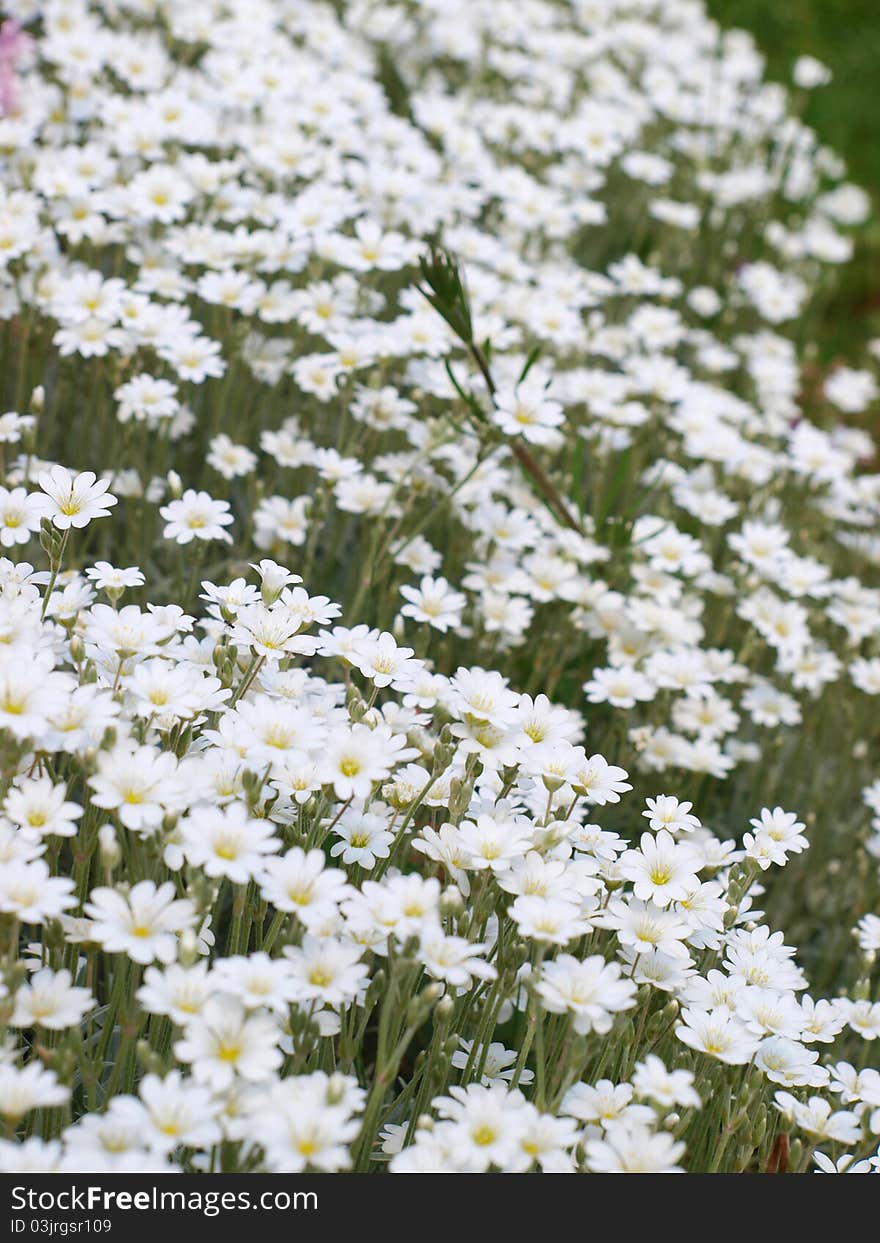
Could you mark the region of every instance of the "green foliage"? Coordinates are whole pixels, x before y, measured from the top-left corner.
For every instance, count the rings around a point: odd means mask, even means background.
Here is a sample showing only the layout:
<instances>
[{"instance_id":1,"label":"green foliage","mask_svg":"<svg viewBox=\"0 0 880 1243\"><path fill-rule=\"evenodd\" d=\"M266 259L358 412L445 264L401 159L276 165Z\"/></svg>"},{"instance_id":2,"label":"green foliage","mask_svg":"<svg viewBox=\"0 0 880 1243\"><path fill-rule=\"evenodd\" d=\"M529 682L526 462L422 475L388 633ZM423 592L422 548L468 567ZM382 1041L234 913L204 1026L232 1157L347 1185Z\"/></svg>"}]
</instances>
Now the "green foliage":
<instances>
[{"instance_id":1,"label":"green foliage","mask_svg":"<svg viewBox=\"0 0 880 1243\"><path fill-rule=\"evenodd\" d=\"M880 333L880 111L876 105L880 52L880 6L871 0L709 0L708 9L724 28L739 27L750 31L767 60L768 76L790 84L792 64L799 55L809 54L824 62L833 73L832 84L805 97L802 117L847 163L849 176L871 194L874 206L873 219L857 240L855 258L842 272L838 291L827 304L816 343L825 362L852 349L853 339L863 340Z\"/></svg>"}]
</instances>

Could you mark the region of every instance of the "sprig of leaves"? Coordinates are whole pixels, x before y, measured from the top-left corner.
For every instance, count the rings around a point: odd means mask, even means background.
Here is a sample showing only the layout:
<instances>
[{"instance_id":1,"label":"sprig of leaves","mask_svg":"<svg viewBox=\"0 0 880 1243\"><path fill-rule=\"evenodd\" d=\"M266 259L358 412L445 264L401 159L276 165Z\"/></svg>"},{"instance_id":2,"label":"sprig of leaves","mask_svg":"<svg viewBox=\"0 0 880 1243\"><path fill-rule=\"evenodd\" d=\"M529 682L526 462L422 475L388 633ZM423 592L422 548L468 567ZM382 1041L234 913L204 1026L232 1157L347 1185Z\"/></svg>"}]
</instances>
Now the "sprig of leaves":
<instances>
[{"instance_id":1,"label":"sprig of leaves","mask_svg":"<svg viewBox=\"0 0 880 1243\"><path fill-rule=\"evenodd\" d=\"M494 401L496 390L489 361L492 346L488 340L482 346L475 340L470 301L462 268L455 256L438 242L432 242L419 262L423 281L416 287L448 325L467 350L485 382L490 398ZM584 533L581 524L572 514L555 485L532 454L520 440L510 439L510 447L521 469L546 506L562 524L579 533ZM466 394L452 375L451 366L446 366L455 387L473 418L485 425L486 420L481 407L472 394ZM530 353L521 377L525 377L538 356L536 349Z\"/></svg>"}]
</instances>

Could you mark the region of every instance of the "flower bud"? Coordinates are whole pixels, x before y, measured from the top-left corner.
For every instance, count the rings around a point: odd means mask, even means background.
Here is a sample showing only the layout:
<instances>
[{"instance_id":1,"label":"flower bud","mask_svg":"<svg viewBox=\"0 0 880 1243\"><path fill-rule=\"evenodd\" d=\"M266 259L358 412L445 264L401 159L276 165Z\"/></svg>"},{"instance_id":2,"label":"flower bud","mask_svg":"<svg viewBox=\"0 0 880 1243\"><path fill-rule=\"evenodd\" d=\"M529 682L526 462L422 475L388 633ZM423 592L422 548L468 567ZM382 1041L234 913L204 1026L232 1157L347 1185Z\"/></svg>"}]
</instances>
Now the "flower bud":
<instances>
[{"instance_id":1,"label":"flower bud","mask_svg":"<svg viewBox=\"0 0 880 1243\"><path fill-rule=\"evenodd\" d=\"M346 693L346 709L351 720L356 723L362 722L368 711L367 705L356 687L350 686Z\"/></svg>"},{"instance_id":2,"label":"flower bud","mask_svg":"<svg viewBox=\"0 0 880 1243\"><path fill-rule=\"evenodd\" d=\"M438 1023L447 1024L451 1019L455 1010L455 1003L453 998L447 992L440 1000L435 1009L435 1018Z\"/></svg>"},{"instance_id":3,"label":"flower bud","mask_svg":"<svg viewBox=\"0 0 880 1243\"><path fill-rule=\"evenodd\" d=\"M465 909L464 898L457 886L451 884L441 895L439 902L440 913L444 916L457 917L461 915Z\"/></svg>"},{"instance_id":4,"label":"flower bud","mask_svg":"<svg viewBox=\"0 0 880 1243\"><path fill-rule=\"evenodd\" d=\"M407 1006L406 1021L408 1027L418 1027L425 1020L442 992L442 985L436 982L427 987L423 992L412 998Z\"/></svg>"},{"instance_id":5,"label":"flower bud","mask_svg":"<svg viewBox=\"0 0 880 1243\"><path fill-rule=\"evenodd\" d=\"M192 967L197 961L199 956L198 951L198 943L196 935L192 929L185 929L180 936L178 950L178 958L180 963L185 967Z\"/></svg>"},{"instance_id":6,"label":"flower bud","mask_svg":"<svg viewBox=\"0 0 880 1243\"><path fill-rule=\"evenodd\" d=\"M345 1077L337 1072L331 1075L327 1082L325 1099L328 1106L333 1106L339 1104L344 1098L347 1086Z\"/></svg>"},{"instance_id":7,"label":"flower bud","mask_svg":"<svg viewBox=\"0 0 880 1243\"><path fill-rule=\"evenodd\" d=\"M100 857L104 867L111 871L119 864L121 857L121 852L117 838L115 826L108 823L100 827L98 834Z\"/></svg>"}]
</instances>

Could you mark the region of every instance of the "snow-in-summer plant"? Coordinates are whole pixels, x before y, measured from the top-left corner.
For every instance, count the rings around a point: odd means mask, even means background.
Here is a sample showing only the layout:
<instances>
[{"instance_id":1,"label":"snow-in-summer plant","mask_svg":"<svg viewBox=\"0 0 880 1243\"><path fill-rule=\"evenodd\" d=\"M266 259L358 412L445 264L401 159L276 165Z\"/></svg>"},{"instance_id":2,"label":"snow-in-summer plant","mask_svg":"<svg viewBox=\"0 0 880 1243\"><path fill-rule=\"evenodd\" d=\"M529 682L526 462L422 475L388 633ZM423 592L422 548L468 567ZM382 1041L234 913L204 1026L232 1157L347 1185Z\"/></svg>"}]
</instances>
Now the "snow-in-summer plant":
<instances>
[{"instance_id":1,"label":"snow-in-summer plant","mask_svg":"<svg viewBox=\"0 0 880 1243\"><path fill-rule=\"evenodd\" d=\"M791 90L768 82L750 37L718 29L697 0L185 0L11 0L0 33L0 850L0 1169L7 1171L774 1171L873 1172L880 1164L880 729L880 481L868 428L880 350L820 375L810 341L869 202L797 114L825 68L798 61Z\"/></svg>"}]
</instances>

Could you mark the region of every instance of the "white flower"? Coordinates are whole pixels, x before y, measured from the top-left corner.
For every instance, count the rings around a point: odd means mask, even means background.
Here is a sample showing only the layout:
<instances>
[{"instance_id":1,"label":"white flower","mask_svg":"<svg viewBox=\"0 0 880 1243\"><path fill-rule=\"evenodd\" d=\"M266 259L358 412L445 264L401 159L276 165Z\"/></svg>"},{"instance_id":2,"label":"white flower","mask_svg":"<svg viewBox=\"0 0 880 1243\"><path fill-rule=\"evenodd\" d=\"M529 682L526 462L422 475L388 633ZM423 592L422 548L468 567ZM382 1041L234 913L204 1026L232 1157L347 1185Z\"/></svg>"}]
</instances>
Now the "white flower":
<instances>
[{"instance_id":1,"label":"white flower","mask_svg":"<svg viewBox=\"0 0 880 1243\"><path fill-rule=\"evenodd\" d=\"M48 865L41 859L31 860L15 859L0 868L0 912L8 913L24 924L41 924L56 917L77 903L73 893L75 886L73 880L63 876L51 876Z\"/></svg>"},{"instance_id":2,"label":"white flower","mask_svg":"<svg viewBox=\"0 0 880 1243\"><path fill-rule=\"evenodd\" d=\"M195 924L195 909L189 900L175 898L175 886L169 881L157 887L153 881L143 880L134 885L127 894L105 886L94 889L83 909L91 921L90 937L111 953L125 953L135 962L146 964L158 960L169 964L177 955L177 935Z\"/></svg>"},{"instance_id":3,"label":"white flower","mask_svg":"<svg viewBox=\"0 0 880 1243\"><path fill-rule=\"evenodd\" d=\"M446 579L423 576L417 589L403 584L400 589L400 594L408 601L401 609L401 615L410 617L418 622L427 624L444 633L451 628L457 628L461 623L461 614L466 602L465 595L452 589Z\"/></svg>"},{"instance_id":4,"label":"white flower","mask_svg":"<svg viewBox=\"0 0 880 1243\"><path fill-rule=\"evenodd\" d=\"M684 1155L685 1145L664 1132L656 1132L643 1122L624 1120L608 1125L604 1140L589 1140L586 1145L586 1163L594 1173L664 1173L680 1173L684 1170L676 1163Z\"/></svg>"},{"instance_id":5,"label":"white flower","mask_svg":"<svg viewBox=\"0 0 880 1243\"><path fill-rule=\"evenodd\" d=\"M335 842L330 851L331 857L341 856L343 864L356 864L368 870L373 869L378 858L387 858L395 835L388 831L388 821L385 816L368 811L349 808L335 824L334 833L342 840Z\"/></svg>"},{"instance_id":6,"label":"white flower","mask_svg":"<svg viewBox=\"0 0 880 1243\"><path fill-rule=\"evenodd\" d=\"M633 891L637 899L647 902L651 901L659 907L667 907L671 901L681 901L700 885L696 874L701 864L698 855L686 845L676 843L667 830L661 830L656 837L647 832L641 835L639 850L627 850L618 861L621 876L633 882Z\"/></svg>"},{"instance_id":7,"label":"white flower","mask_svg":"<svg viewBox=\"0 0 880 1243\"><path fill-rule=\"evenodd\" d=\"M215 1092L230 1088L236 1076L252 1083L271 1079L283 1060L278 1044L280 1033L275 1021L266 1014L248 1014L235 998L215 996L185 1025L183 1037L174 1044L174 1055L181 1061L192 1065L192 1072L197 1082L206 1084Z\"/></svg>"},{"instance_id":8,"label":"white flower","mask_svg":"<svg viewBox=\"0 0 880 1243\"><path fill-rule=\"evenodd\" d=\"M84 1014L94 1005L94 998L88 989L73 986L70 972L63 969L56 972L47 967L34 973L15 993L15 1007L10 1022L12 1026L24 1028L39 1027L51 1030L60 1030L78 1025Z\"/></svg>"},{"instance_id":9,"label":"white flower","mask_svg":"<svg viewBox=\"0 0 880 1243\"><path fill-rule=\"evenodd\" d=\"M292 912L307 926L320 924L336 911L337 905L347 896L349 889L344 871L334 868L327 868L323 852L319 850L304 851L297 846L282 856L266 859L260 884L263 896L280 911Z\"/></svg>"},{"instance_id":10,"label":"white flower","mask_svg":"<svg viewBox=\"0 0 880 1243\"><path fill-rule=\"evenodd\" d=\"M595 955L580 961L570 955L562 954L552 961L545 963L537 988L544 1008L554 1013L569 1013L573 1015L575 1030L582 1034L594 1031L603 1034L610 1031L615 1013L631 1007L634 1003L636 988L631 981L622 979L619 964L605 962L601 956Z\"/></svg>"},{"instance_id":11,"label":"white flower","mask_svg":"<svg viewBox=\"0 0 880 1243\"><path fill-rule=\"evenodd\" d=\"M187 489L180 498L161 507L159 512L166 522L163 534L166 539L173 540L182 545L188 544L194 539L205 541L219 540L231 543L233 538L224 528L232 523L233 519L228 502L214 499L206 492Z\"/></svg>"},{"instance_id":12,"label":"white flower","mask_svg":"<svg viewBox=\"0 0 880 1243\"><path fill-rule=\"evenodd\" d=\"M646 1058L635 1066L632 1078L634 1090L641 1098L653 1100L665 1108L670 1109L675 1106L699 1109L701 1104L700 1097L693 1085L694 1077L690 1071L684 1070L669 1071L660 1058L653 1054L648 1054Z\"/></svg>"},{"instance_id":13,"label":"white flower","mask_svg":"<svg viewBox=\"0 0 880 1243\"><path fill-rule=\"evenodd\" d=\"M109 492L109 480L97 478L94 472L87 471L74 475L63 466L55 465L39 476L38 481L44 495L36 494L34 504L38 505L42 516L50 519L54 526L60 530L85 527L92 519L107 516L118 499Z\"/></svg>"},{"instance_id":14,"label":"white flower","mask_svg":"<svg viewBox=\"0 0 880 1243\"><path fill-rule=\"evenodd\" d=\"M246 808L241 802L232 802L223 807L198 806L192 809L181 823L180 830L182 848L189 862L203 869L207 876L225 876L234 884L244 884L262 871L265 855L274 853L280 844L274 833L274 825L269 821L250 817Z\"/></svg>"},{"instance_id":15,"label":"white flower","mask_svg":"<svg viewBox=\"0 0 880 1243\"><path fill-rule=\"evenodd\" d=\"M22 1067L0 1063L0 1117L15 1122L34 1109L50 1109L65 1103L70 1095L70 1089L59 1083L55 1072L42 1066L35 1060Z\"/></svg>"},{"instance_id":16,"label":"white flower","mask_svg":"<svg viewBox=\"0 0 880 1243\"><path fill-rule=\"evenodd\" d=\"M294 998L305 1005L317 1001L324 1005L336 1008L352 1003L366 984L368 973L367 968L361 960L362 947L354 943L326 937L316 938L305 936L301 947L287 947L285 953L289 963L291 987Z\"/></svg>"},{"instance_id":17,"label":"white flower","mask_svg":"<svg viewBox=\"0 0 880 1243\"><path fill-rule=\"evenodd\" d=\"M41 521L45 513L44 499L39 494L29 493L22 487L8 489L0 486L0 543L5 549L27 543L33 534L40 529Z\"/></svg>"},{"instance_id":18,"label":"white flower","mask_svg":"<svg viewBox=\"0 0 880 1243\"><path fill-rule=\"evenodd\" d=\"M576 792L585 796L590 803L599 805L620 802L620 794L631 789L631 785L626 781L627 774L625 770L615 765L611 765L600 755L593 755L572 766L570 783Z\"/></svg>"},{"instance_id":19,"label":"white flower","mask_svg":"<svg viewBox=\"0 0 880 1243\"><path fill-rule=\"evenodd\" d=\"M519 385L498 388L494 396L493 422L508 435L521 436L526 440L537 445L554 445L560 442L560 434L557 429L565 422L562 407L559 402L547 398L547 378L534 370Z\"/></svg>"},{"instance_id":20,"label":"white flower","mask_svg":"<svg viewBox=\"0 0 880 1243\"><path fill-rule=\"evenodd\" d=\"M182 792L176 781L178 766L175 756L168 752L161 752L146 746L129 749L123 745L100 755L98 771L89 781L92 791L92 803L98 807L115 811L124 827L135 831L152 832L158 828L167 809L178 806Z\"/></svg>"},{"instance_id":21,"label":"white flower","mask_svg":"<svg viewBox=\"0 0 880 1243\"><path fill-rule=\"evenodd\" d=\"M215 436L210 443L210 451L205 460L223 477L228 480L250 474L256 467L257 457L247 446L235 443L226 434Z\"/></svg>"},{"instance_id":22,"label":"white flower","mask_svg":"<svg viewBox=\"0 0 880 1243\"><path fill-rule=\"evenodd\" d=\"M650 901L635 899L612 898L603 914L594 917L594 922L614 929L622 946L629 948L639 954L659 951L673 958L685 959L689 957L684 941L689 937L691 929L679 915Z\"/></svg>"},{"instance_id":23,"label":"white flower","mask_svg":"<svg viewBox=\"0 0 880 1243\"><path fill-rule=\"evenodd\" d=\"M692 802L681 802L674 796L663 795L646 799L647 810L641 814L649 820L649 827L654 833L664 829L673 835L680 832L690 833L701 827L699 819L692 812Z\"/></svg>"},{"instance_id":24,"label":"white flower","mask_svg":"<svg viewBox=\"0 0 880 1243\"><path fill-rule=\"evenodd\" d=\"M155 1074L146 1074L140 1083L137 1091L144 1109L136 1114L140 1125L146 1122L148 1129L144 1139L150 1151L167 1154L180 1145L194 1148L207 1149L220 1141L222 1134L218 1118L219 1104L208 1090L184 1078L179 1071L173 1070L162 1078Z\"/></svg>"},{"instance_id":25,"label":"white flower","mask_svg":"<svg viewBox=\"0 0 880 1243\"><path fill-rule=\"evenodd\" d=\"M87 577L92 580L99 589L119 592L127 588L143 586L145 581L144 575L138 567L118 568L114 567L105 561L97 561L93 567L87 568L86 573Z\"/></svg>"},{"instance_id":26,"label":"white flower","mask_svg":"<svg viewBox=\"0 0 880 1243\"><path fill-rule=\"evenodd\" d=\"M675 1027L677 1038L690 1047L728 1064L745 1064L751 1060L758 1046L758 1041L730 1011L727 1007L722 1005L711 1010L687 1008L682 1011L682 1023Z\"/></svg>"},{"instance_id":27,"label":"white flower","mask_svg":"<svg viewBox=\"0 0 880 1243\"><path fill-rule=\"evenodd\" d=\"M357 724L347 729L336 730L329 740L321 759L323 783L332 786L336 797L344 802L351 799L365 800L369 798L374 785L390 774L392 761L389 751L390 731L379 728L372 730L365 724Z\"/></svg>"},{"instance_id":28,"label":"white flower","mask_svg":"<svg viewBox=\"0 0 880 1243\"><path fill-rule=\"evenodd\" d=\"M72 838L77 832L77 821L82 817L83 811L79 805L65 799L67 789L64 783L55 785L49 777L25 780L11 789L4 800L3 809L6 815L23 830L39 837L59 836Z\"/></svg>"}]
</instances>

